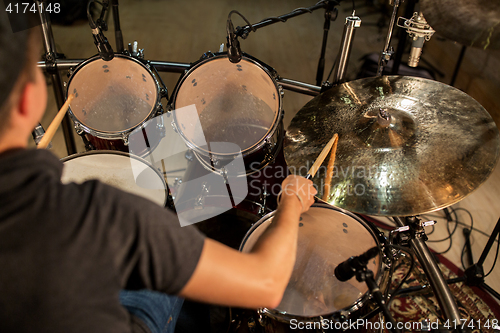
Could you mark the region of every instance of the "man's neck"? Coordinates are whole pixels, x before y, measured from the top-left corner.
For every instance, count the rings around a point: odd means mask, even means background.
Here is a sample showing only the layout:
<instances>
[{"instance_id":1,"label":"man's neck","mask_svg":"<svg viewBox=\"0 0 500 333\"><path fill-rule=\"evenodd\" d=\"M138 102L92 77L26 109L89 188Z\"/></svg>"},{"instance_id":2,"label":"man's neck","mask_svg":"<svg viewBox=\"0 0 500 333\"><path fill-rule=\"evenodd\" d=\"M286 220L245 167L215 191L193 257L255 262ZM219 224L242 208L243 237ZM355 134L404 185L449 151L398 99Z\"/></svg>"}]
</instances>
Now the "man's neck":
<instances>
[{"instance_id":1,"label":"man's neck","mask_svg":"<svg viewBox=\"0 0 500 333\"><path fill-rule=\"evenodd\" d=\"M11 136L10 133L6 133L0 137L0 154L9 150L18 149L26 149L27 147L27 140L23 140L18 137Z\"/></svg>"}]
</instances>

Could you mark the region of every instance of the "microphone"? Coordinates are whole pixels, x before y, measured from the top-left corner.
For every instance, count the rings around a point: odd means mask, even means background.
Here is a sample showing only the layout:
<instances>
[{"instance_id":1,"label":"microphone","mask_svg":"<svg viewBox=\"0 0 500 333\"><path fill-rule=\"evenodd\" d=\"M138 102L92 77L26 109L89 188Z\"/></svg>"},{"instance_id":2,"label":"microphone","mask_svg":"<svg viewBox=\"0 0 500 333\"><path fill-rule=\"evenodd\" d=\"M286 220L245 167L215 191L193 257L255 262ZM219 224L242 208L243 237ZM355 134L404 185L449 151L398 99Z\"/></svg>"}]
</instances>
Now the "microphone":
<instances>
[{"instance_id":1,"label":"microphone","mask_svg":"<svg viewBox=\"0 0 500 333\"><path fill-rule=\"evenodd\" d=\"M238 40L234 32L234 27L231 20L229 19L228 19L226 27L227 33L227 41L226 45L228 52L228 57L231 63L237 63L241 61L242 57L242 55L240 45Z\"/></svg>"},{"instance_id":2,"label":"microphone","mask_svg":"<svg viewBox=\"0 0 500 333\"><path fill-rule=\"evenodd\" d=\"M405 28L409 36L412 40L412 43L410 51L410 55L408 61L408 66L413 67L417 67L422 51L424 41L429 41L435 31L432 28L426 21L422 13L415 12L410 19L406 19L401 16L398 20L398 27ZM404 21L403 26L399 22L400 18Z\"/></svg>"},{"instance_id":3,"label":"microphone","mask_svg":"<svg viewBox=\"0 0 500 333\"><path fill-rule=\"evenodd\" d=\"M408 66L413 67L417 67L421 55L424 42L424 37L414 37L411 47L408 62Z\"/></svg>"},{"instance_id":4,"label":"microphone","mask_svg":"<svg viewBox=\"0 0 500 333\"><path fill-rule=\"evenodd\" d=\"M364 253L360 255L355 257L351 257L347 260L343 262L336 267L334 272L336 277L339 281L344 282L350 279L355 275L357 270L362 268L367 265L369 260L375 257L379 254L379 247L373 247Z\"/></svg>"},{"instance_id":5,"label":"microphone","mask_svg":"<svg viewBox=\"0 0 500 333\"><path fill-rule=\"evenodd\" d=\"M107 39L103 34L98 27L92 29L93 39L94 37L94 42L98 50L98 52L100 56L103 60L108 61L112 60L114 57L114 53L112 48Z\"/></svg>"},{"instance_id":6,"label":"microphone","mask_svg":"<svg viewBox=\"0 0 500 333\"><path fill-rule=\"evenodd\" d=\"M45 133L45 131L41 124L39 122L38 124L34 129L32 132L32 136L35 143L38 146ZM50 142L47 147L47 149L53 148L52 147L52 142Z\"/></svg>"},{"instance_id":7,"label":"microphone","mask_svg":"<svg viewBox=\"0 0 500 333\"><path fill-rule=\"evenodd\" d=\"M89 23L89 25L92 30L93 38L99 54L101 58L105 61L111 61L114 57L114 53L112 48L107 39L103 34L100 28L104 26L104 30L107 30L107 27L103 20L104 14L109 4L109 1L103 1L102 6L103 6L100 17L96 23L92 17L90 13L90 7L94 0L90 0L87 5L87 16Z\"/></svg>"}]
</instances>

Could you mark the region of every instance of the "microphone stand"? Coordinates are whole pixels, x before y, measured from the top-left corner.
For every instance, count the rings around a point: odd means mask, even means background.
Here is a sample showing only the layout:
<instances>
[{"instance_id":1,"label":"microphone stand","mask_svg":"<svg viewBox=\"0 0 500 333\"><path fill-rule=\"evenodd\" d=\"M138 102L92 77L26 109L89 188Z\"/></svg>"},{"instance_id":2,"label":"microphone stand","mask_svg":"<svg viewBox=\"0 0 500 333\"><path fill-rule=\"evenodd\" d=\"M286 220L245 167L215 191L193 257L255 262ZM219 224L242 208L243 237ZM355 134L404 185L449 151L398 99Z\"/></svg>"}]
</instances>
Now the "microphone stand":
<instances>
[{"instance_id":1,"label":"microphone stand","mask_svg":"<svg viewBox=\"0 0 500 333\"><path fill-rule=\"evenodd\" d=\"M384 297L382 293L376 283L374 279L374 275L372 271L368 269L366 263L361 263L361 268L356 268L356 277L357 281L366 283L368 287L370 294L372 294L374 299L379 307L382 311L387 321L391 323L391 327L386 327L390 332L399 333L402 331L397 328L397 325L392 315L388 309L385 303Z\"/></svg>"},{"instance_id":2,"label":"microphone stand","mask_svg":"<svg viewBox=\"0 0 500 333\"><path fill-rule=\"evenodd\" d=\"M111 0L112 6L112 12L114 25L115 35L115 40L117 53L123 53L124 51L123 37L120 25L118 5L118 0Z\"/></svg>"},{"instance_id":3,"label":"microphone stand","mask_svg":"<svg viewBox=\"0 0 500 333\"><path fill-rule=\"evenodd\" d=\"M65 101L64 87L59 72L58 63L63 58L65 58L63 54L58 54L56 50L54 38L52 30L50 18L46 10L46 0L36 0L37 7L42 9L38 11L40 17L44 43L45 53L43 67L50 76L53 87L57 105L60 109ZM74 154L77 152L75 140L72 131L72 123L68 113L66 113L61 124L66 145L68 155Z\"/></svg>"},{"instance_id":4,"label":"microphone stand","mask_svg":"<svg viewBox=\"0 0 500 333\"><path fill-rule=\"evenodd\" d=\"M325 12L325 18L323 38L321 51L319 60L318 65L316 79L316 85L321 86L323 79L324 70L325 64L325 57L327 42L328 35L330 27L330 22L335 21L338 15L338 11L335 7L334 9L334 5L331 1L327 6ZM335 16L332 16L332 12L335 12Z\"/></svg>"},{"instance_id":5,"label":"microphone stand","mask_svg":"<svg viewBox=\"0 0 500 333\"><path fill-rule=\"evenodd\" d=\"M484 278L485 276L483 266L485 260L489 252L500 232L500 218L496 224L495 228L490 236L486 245L482 253L478 262L474 264L472 254L470 242L470 229L464 229L463 231L466 238L466 247L467 257L470 265L465 271L463 276L453 279L446 281L449 283L465 282L469 286L477 286L482 288L487 291L495 297L500 301L500 294L493 289L485 283Z\"/></svg>"}]
</instances>

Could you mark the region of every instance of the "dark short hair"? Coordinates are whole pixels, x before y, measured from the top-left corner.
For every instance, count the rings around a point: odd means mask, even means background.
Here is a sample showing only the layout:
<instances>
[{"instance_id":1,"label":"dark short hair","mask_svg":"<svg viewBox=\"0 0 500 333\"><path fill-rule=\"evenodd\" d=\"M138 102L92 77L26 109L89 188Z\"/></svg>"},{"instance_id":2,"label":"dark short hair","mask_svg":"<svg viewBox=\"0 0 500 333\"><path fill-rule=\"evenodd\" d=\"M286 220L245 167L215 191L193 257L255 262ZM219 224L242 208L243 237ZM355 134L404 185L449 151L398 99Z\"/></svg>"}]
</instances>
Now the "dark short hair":
<instances>
[{"instance_id":1,"label":"dark short hair","mask_svg":"<svg viewBox=\"0 0 500 333\"><path fill-rule=\"evenodd\" d=\"M41 33L37 27L13 33L7 15L5 13L0 13L0 41L2 45L0 53L0 138L9 124L11 108L18 102L24 88L28 82L34 82L36 75L36 63L40 55Z\"/></svg>"}]
</instances>

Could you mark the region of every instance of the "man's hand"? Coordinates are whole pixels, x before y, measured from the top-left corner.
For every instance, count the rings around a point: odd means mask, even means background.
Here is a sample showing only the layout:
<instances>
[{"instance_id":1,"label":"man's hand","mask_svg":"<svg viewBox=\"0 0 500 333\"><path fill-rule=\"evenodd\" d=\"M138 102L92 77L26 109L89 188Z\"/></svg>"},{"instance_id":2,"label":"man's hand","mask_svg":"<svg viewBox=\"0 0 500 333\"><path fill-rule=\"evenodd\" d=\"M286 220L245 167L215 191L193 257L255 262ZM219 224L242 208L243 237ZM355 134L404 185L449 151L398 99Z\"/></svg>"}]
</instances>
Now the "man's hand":
<instances>
[{"instance_id":1,"label":"man's hand","mask_svg":"<svg viewBox=\"0 0 500 333\"><path fill-rule=\"evenodd\" d=\"M305 213L314 202L314 196L318 193L312 181L300 176L290 175L282 183L282 189L279 200L280 206L283 205L289 207L292 205L297 205L301 208L300 213Z\"/></svg>"}]
</instances>

